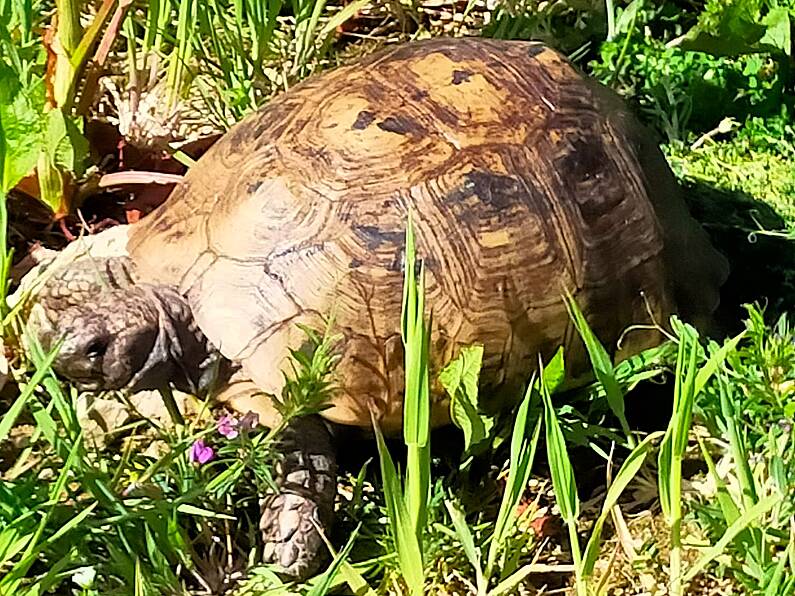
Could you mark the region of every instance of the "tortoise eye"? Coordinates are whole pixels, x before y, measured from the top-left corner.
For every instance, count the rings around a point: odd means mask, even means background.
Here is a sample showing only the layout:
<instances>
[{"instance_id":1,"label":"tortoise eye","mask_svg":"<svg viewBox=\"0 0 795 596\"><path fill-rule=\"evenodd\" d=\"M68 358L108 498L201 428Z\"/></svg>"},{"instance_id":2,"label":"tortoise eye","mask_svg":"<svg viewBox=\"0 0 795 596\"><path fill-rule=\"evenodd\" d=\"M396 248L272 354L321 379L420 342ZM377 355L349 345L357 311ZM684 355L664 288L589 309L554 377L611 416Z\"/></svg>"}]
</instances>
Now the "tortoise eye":
<instances>
[{"instance_id":1,"label":"tortoise eye","mask_svg":"<svg viewBox=\"0 0 795 596\"><path fill-rule=\"evenodd\" d=\"M94 360L102 357L106 353L108 346L108 342L103 339L97 339L93 341L86 347L85 354L90 360Z\"/></svg>"}]
</instances>

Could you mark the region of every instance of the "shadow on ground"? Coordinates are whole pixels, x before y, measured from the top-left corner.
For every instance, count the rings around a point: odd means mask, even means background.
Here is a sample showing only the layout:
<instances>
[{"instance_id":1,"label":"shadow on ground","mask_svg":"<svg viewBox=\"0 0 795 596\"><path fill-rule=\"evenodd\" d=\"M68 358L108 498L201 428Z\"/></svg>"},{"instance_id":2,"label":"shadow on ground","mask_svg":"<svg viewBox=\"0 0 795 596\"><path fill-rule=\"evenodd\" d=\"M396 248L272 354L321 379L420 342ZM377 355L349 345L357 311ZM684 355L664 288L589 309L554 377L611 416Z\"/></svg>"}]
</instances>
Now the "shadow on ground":
<instances>
[{"instance_id":1,"label":"shadow on ground","mask_svg":"<svg viewBox=\"0 0 795 596\"><path fill-rule=\"evenodd\" d=\"M787 223L771 206L744 193L724 191L705 184L685 185L685 195L693 216L701 222L714 244L729 260L731 273L721 292L721 303L714 317L721 332L734 333L742 329L746 313L741 305L756 302L765 307L768 321L773 321L783 312L792 311L795 306L795 237L768 233L785 231Z\"/></svg>"}]
</instances>

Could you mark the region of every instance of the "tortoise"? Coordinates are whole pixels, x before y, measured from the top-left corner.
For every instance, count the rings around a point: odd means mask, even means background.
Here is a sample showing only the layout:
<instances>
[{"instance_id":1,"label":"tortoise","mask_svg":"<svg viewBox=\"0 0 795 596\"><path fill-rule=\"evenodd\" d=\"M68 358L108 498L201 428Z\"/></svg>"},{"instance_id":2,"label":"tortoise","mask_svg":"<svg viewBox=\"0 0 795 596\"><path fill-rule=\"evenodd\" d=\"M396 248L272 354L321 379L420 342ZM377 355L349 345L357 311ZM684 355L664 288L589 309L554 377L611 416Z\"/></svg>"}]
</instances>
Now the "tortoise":
<instances>
[{"instance_id":1,"label":"tortoise","mask_svg":"<svg viewBox=\"0 0 795 596\"><path fill-rule=\"evenodd\" d=\"M728 266L688 211L676 182L653 137L610 90L586 78L559 53L540 43L468 38L428 40L390 47L354 63L314 76L288 90L230 129L193 167L161 206L137 223L103 232L116 252L102 257L66 250L38 297L37 330L45 346L62 340L55 370L87 389L158 387L170 381L199 386L212 353L240 366L240 372L267 396L281 393L285 360L305 340L299 324L318 327L333 310L336 331L341 334L335 398L322 414L299 419L285 432L278 492L264 499L262 522L266 559L278 563L289 574L302 578L317 568L322 544L312 518L327 528L333 520L336 467L332 423L368 427L373 412L387 431L401 429L403 360L400 324L406 220L412 212L418 253L425 262L427 303L434 314L430 365L437 370L465 345L484 345L481 387L487 412L512 406L539 359L564 346L571 375L588 370L587 355L568 316L562 294L571 291L600 340L621 359L661 340L648 323L666 321L673 312L691 321L706 320L716 306ZM442 392L433 390L432 419L436 426L449 422L448 404ZM255 403L265 417L273 415L266 396ZM625 328L644 326L618 345Z\"/></svg>"}]
</instances>

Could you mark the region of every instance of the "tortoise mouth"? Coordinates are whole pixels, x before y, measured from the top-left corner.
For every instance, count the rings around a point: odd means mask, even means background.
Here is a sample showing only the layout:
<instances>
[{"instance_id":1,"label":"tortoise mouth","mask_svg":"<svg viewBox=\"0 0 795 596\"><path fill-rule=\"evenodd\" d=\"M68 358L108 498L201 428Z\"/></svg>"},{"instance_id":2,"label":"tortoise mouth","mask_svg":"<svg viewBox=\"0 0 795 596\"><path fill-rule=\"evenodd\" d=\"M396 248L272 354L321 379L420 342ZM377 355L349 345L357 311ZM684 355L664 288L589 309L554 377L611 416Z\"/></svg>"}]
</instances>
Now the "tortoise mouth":
<instances>
[{"instance_id":1,"label":"tortoise mouth","mask_svg":"<svg viewBox=\"0 0 795 596\"><path fill-rule=\"evenodd\" d=\"M71 357L65 361L54 363L53 368L58 374L66 379L77 388L82 391L96 391L105 388L105 379L101 369L101 362L97 363L87 362L85 360L76 362ZM91 370L86 371L86 364L91 365Z\"/></svg>"},{"instance_id":2,"label":"tortoise mouth","mask_svg":"<svg viewBox=\"0 0 795 596\"><path fill-rule=\"evenodd\" d=\"M84 379L72 377L69 379L76 388L81 391L98 391L103 388L101 382L95 379Z\"/></svg>"}]
</instances>

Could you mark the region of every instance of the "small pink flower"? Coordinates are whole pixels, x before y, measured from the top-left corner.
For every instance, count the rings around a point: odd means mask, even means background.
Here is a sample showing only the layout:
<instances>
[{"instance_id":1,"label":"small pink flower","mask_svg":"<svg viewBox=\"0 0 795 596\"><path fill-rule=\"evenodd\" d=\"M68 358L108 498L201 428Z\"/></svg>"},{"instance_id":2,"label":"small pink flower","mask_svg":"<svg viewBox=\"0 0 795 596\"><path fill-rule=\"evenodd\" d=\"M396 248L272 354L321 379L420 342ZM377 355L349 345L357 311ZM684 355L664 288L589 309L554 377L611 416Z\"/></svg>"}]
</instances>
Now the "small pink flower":
<instances>
[{"instance_id":1,"label":"small pink flower","mask_svg":"<svg viewBox=\"0 0 795 596\"><path fill-rule=\"evenodd\" d=\"M212 460L215 454L213 449L209 446L206 445L202 439L198 439L192 444L189 454L189 461L193 463L197 463L198 465L202 465Z\"/></svg>"},{"instance_id":2,"label":"small pink flower","mask_svg":"<svg viewBox=\"0 0 795 596\"><path fill-rule=\"evenodd\" d=\"M232 415L225 415L217 422L217 429L220 434L228 439L234 439L239 435L238 428L239 423Z\"/></svg>"},{"instance_id":3,"label":"small pink flower","mask_svg":"<svg viewBox=\"0 0 795 596\"><path fill-rule=\"evenodd\" d=\"M239 423L238 427L241 432L246 432L251 430L255 428L259 425L259 415L252 411L248 411L242 418Z\"/></svg>"}]
</instances>

